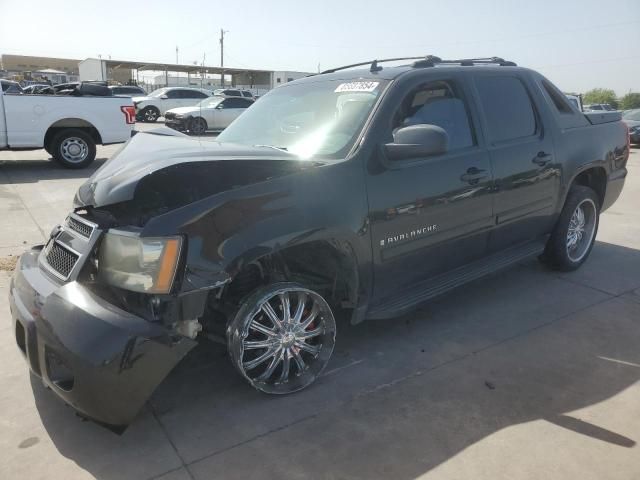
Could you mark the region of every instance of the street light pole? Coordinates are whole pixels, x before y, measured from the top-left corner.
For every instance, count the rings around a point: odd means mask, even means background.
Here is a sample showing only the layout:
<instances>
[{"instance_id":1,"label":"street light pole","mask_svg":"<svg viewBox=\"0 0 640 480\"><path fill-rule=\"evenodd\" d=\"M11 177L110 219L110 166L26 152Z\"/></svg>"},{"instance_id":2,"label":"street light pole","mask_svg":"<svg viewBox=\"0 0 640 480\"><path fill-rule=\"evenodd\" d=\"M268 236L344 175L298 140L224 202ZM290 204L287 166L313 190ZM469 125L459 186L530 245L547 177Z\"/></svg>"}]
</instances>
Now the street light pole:
<instances>
[{"instance_id":1,"label":"street light pole","mask_svg":"<svg viewBox=\"0 0 640 480\"><path fill-rule=\"evenodd\" d=\"M229 33L228 32L221 28L220 31L220 65L222 70L224 67L224 39L225 33ZM222 71L221 76L221 84L224 88L225 82L225 78L224 71Z\"/></svg>"}]
</instances>

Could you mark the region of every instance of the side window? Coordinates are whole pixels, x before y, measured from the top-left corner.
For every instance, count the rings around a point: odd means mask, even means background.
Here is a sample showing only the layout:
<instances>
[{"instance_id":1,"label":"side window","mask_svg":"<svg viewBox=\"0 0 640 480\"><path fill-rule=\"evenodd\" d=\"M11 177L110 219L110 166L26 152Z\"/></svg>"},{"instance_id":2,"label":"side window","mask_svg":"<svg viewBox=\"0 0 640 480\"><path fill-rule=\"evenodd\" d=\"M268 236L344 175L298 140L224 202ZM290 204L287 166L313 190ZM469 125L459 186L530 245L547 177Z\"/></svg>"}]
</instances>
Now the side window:
<instances>
[{"instance_id":1,"label":"side window","mask_svg":"<svg viewBox=\"0 0 640 480\"><path fill-rule=\"evenodd\" d=\"M396 113L393 126L394 130L401 127L420 124L436 125L447 132L449 139L449 151L473 146L475 142L466 105L459 88L452 82L446 81L439 81L426 84L414 90L404 99L402 104Z\"/></svg>"},{"instance_id":2,"label":"side window","mask_svg":"<svg viewBox=\"0 0 640 480\"><path fill-rule=\"evenodd\" d=\"M545 80L543 80L542 83L545 91L548 95L552 101L555 107L559 113L569 114L573 114L574 112L569 104L569 99L560 92L551 84ZM578 109L577 106L577 101L576 104L576 109Z\"/></svg>"},{"instance_id":3,"label":"side window","mask_svg":"<svg viewBox=\"0 0 640 480\"><path fill-rule=\"evenodd\" d=\"M207 95L202 92L194 90L185 90L185 97L182 98L199 99L207 98Z\"/></svg>"},{"instance_id":4,"label":"side window","mask_svg":"<svg viewBox=\"0 0 640 480\"><path fill-rule=\"evenodd\" d=\"M241 98L227 98L229 99L225 100L224 108L246 108L247 106L247 101Z\"/></svg>"},{"instance_id":5,"label":"side window","mask_svg":"<svg viewBox=\"0 0 640 480\"><path fill-rule=\"evenodd\" d=\"M170 99L177 99L184 98L182 95L182 90L170 90L166 92L167 97Z\"/></svg>"},{"instance_id":6,"label":"side window","mask_svg":"<svg viewBox=\"0 0 640 480\"><path fill-rule=\"evenodd\" d=\"M537 132L536 118L531 100L525 87L520 79L510 76L484 76L475 78L475 83L478 90L481 103L487 123L489 139L493 143L532 136Z\"/></svg>"}]
</instances>

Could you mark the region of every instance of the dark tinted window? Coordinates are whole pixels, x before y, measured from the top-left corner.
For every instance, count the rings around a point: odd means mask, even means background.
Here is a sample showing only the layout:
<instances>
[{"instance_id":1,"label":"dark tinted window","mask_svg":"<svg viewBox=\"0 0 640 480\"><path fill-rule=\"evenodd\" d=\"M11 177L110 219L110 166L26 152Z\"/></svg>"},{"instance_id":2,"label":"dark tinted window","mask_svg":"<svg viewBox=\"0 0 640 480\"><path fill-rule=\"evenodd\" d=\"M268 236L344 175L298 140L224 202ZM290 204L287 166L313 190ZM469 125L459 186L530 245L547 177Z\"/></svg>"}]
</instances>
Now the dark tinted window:
<instances>
[{"instance_id":1,"label":"dark tinted window","mask_svg":"<svg viewBox=\"0 0 640 480\"><path fill-rule=\"evenodd\" d=\"M458 88L452 82L438 81L421 86L406 97L396 115L396 120L394 124L394 129L406 126L421 124L434 125L443 129L447 132L449 140L449 150L454 150L471 146L475 144L466 105Z\"/></svg>"},{"instance_id":2,"label":"dark tinted window","mask_svg":"<svg viewBox=\"0 0 640 480\"><path fill-rule=\"evenodd\" d=\"M568 102L569 99L560 92L552 85L548 82L543 80L542 84L547 94L548 94L557 110L561 113L574 113L571 107Z\"/></svg>"},{"instance_id":3,"label":"dark tinted window","mask_svg":"<svg viewBox=\"0 0 640 480\"><path fill-rule=\"evenodd\" d=\"M521 80L515 77L488 76L490 77L477 77L475 81L479 93L482 106L487 123L489 137L492 143L530 136L536 133L536 118L530 98Z\"/></svg>"},{"instance_id":4,"label":"dark tinted window","mask_svg":"<svg viewBox=\"0 0 640 480\"><path fill-rule=\"evenodd\" d=\"M185 98L183 95L183 90L170 90L165 93L169 99L178 99Z\"/></svg>"},{"instance_id":5,"label":"dark tinted window","mask_svg":"<svg viewBox=\"0 0 640 480\"><path fill-rule=\"evenodd\" d=\"M184 96L180 97L183 98L195 99L200 98L207 98L207 95L202 92L194 90L184 90L183 93Z\"/></svg>"},{"instance_id":6,"label":"dark tinted window","mask_svg":"<svg viewBox=\"0 0 640 480\"><path fill-rule=\"evenodd\" d=\"M242 92L242 94L244 97L252 98L252 93L247 91Z\"/></svg>"},{"instance_id":7,"label":"dark tinted window","mask_svg":"<svg viewBox=\"0 0 640 480\"><path fill-rule=\"evenodd\" d=\"M248 108L251 104L252 102L242 98L227 98L223 103L223 108Z\"/></svg>"}]
</instances>

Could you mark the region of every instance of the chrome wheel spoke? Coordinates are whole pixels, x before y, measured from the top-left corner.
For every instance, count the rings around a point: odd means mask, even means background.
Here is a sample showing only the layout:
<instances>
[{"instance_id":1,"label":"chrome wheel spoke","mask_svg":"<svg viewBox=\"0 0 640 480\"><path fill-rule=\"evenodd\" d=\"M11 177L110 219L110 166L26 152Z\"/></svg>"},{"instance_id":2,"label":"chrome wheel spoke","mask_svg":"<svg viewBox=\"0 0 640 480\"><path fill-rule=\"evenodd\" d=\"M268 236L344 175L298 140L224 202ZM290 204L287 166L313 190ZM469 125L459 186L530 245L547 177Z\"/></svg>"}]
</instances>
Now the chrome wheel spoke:
<instances>
[{"instance_id":1,"label":"chrome wheel spoke","mask_svg":"<svg viewBox=\"0 0 640 480\"><path fill-rule=\"evenodd\" d=\"M270 337L275 337L277 333L273 330L263 325L256 320L254 320L250 323L249 328L259 332Z\"/></svg>"},{"instance_id":2,"label":"chrome wheel spoke","mask_svg":"<svg viewBox=\"0 0 640 480\"><path fill-rule=\"evenodd\" d=\"M304 310L307 300L307 294L303 292L298 295L298 302L296 310L293 317L292 322L294 325L298 325L301 321Z\"/></svg>"},{"instance_id":3,"label":"chrome wheel spoke","mask_svg":"<svg viewBox=\"0 0 640 480\"><path fill-rule=\"evenodd\" d=\"M303 358L302 357L300 352L298 348L293 348L292 351L293 357L298 369L299 373L301 373L307 368Z\"/></svg>"},{"instance_id":4,"label":"chrome wheel spoke","mask_svg":"<svg viewBox=\"0 0 640 480\"><path fill-rule=\"evenodd\" d=\"M303 350L313 355L317 355L317 354L320 350L320 346L312 345L310 345L303 341L295 341L295 346L302 350Z\"/></svg>"},{"instance_id":5,"label":"chrome wheel spoke","mask_svg":"<svg viewBox=\"0 0 640 480\"><path fill-rule=\"evenodd\" d=\"M259 381L267 381L271 377L277 366L282 358L283 351L279 350L274 355L268 367L258 378Z\"/></svg>"},{"instance_id":6,"label":"chrome wheel spoke","mask_svg":"<svg viewBox=\"0 0 640 480\"><path fill-rule=\"evenodd\" d=\"M283 352L282 369L278 382L282 383L288 380L290 369L290 361L291 355L289 349L284 349L286 350Z\"/></svg>"},{"instance_id":7,"label":"chrome wheel spoke","mask_svg":"<svg viewBox=\"0 0 640 480\"><path fill-rule=\"evenodd\" d=\"M256 349L267 348L267 349L276 347L280 343L276 340L269 338L271 339L256 341L244 341L244 350Z\"/></svg>"},{"instance_id":8,"label":"chrome wheel spoke","mask_svg":"<svg viewBox=\"0 0 640 480\"><path fill-rule=\"evenodd\" d=\"M324 333L324 328L321 326L311 330L305 331L299 332L301 333L296 333L296 338L299 340L303 340L315 337Z\"/></svg>"},{"instance_id":9,"label":"chrome wheel spoke","mask_svg":"<svg viewBox=\"0 0 640 480\"><path fill-rule=\"evenodd\" d=\"M289 295L285 292L284 294L280 294L279 296L281 304L282 312L282 320L284 325L288 325L291 321L290 302Z\"/></svg>"},{"instance_id":10,"label":"chrome wheel spoke","mask_svg":"<svg viewBox=\"0 0 640 480\"><path fill-rule=\"evenodd\" d=\"M259 356L254 359L244 363L243 366L246 370L252 370L266 361L270 358L276 355L278 349L272 349L274 348L268 350Z\"/></svg>"},{"instance_id":11,"label":"chrome wheel spoke","mask_svg":"<svg viewBox=\"0 0 640 480\"><path fill-rule=\"evenodd\" d=\"M273 324L278 329L282 327L282 321L278 316L269 302L268 301L263 304L261 308L262 310Z\"/></svg>"},{"instance_id":12,"label":"chrome wheel spoke","mask_svg":"<svg viewBox=\"0 0 640 480\"><path fill-rule=\"evenodd\" d=\"M299 328L302 330L306 330L309 326L314 321L317 316L319 312L319 308L317 304L314 302L311 312L310 312L308 317L301 322Z\"/></svg>"}]
</instances>

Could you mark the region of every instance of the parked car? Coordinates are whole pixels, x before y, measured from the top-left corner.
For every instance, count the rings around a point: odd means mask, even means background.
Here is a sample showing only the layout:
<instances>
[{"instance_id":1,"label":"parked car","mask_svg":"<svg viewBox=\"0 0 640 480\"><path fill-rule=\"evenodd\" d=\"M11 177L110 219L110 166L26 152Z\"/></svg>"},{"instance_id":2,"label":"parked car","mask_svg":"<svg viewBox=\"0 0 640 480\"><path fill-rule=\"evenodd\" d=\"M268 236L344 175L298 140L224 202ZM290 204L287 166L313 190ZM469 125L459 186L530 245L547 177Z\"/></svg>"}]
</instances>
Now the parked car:
<instances>
[{"instance_id":1,"label":"parked car","mask_svg":"<svg viewBox=\"0 0 640 480\"><path fill-rule=\"evenodd\" d=\"M591 104L589 105L584 105L584 110L588 112L591 111L615 111L616 109L612 106L609 104Z\"/></svg>"},{"instance_id":2,"label":"parked car","mask_svg":"<svg viewBox=\"0 0 640 480\"><path fill-rule=\"evenodd\" d=\"M192 134L197 135L203 134L207 131L222 131L235 119L254 103L252 99L233 97L224 98L226 97L213 96L202 101L197 105L192 107L184 107L168 110L165 114L165 125L179 131L187 131Z\"/></svg>"},{"instance_id":3,"label":"parked car","mask_svg":"<svg viewBox=\"0 0 640 480\"><path fill-rule=\"evenodd\" d=\"M61 165L68 168L82 168L87 166L96 158L96 144L108 144L125 142L130 138L135 118L135 113L131 100L119 97L89 97L96 93L96 89L106 88L88 84L75 89L76 96L50 95L19 95L2 92L0 96L0 150L44 149Z\"/></svg>"},{"instance_id":4,"label":"parked car","mask_svg":"<svg viewBox=\"0 0 640 480\"><path fill-rule=\"evenodd\" d=\"M140 121L149 122L155 122L169 110L174 108L192 106L197 104L207 97L211 96L211 92L203 89L176 87L169 87L155 90L147 96L143 96L133 97L133 102L136 109L136 119Z\"/></svg>"},{"instance_id":5,"label":"parked car","mask_svg":"<svg viewBox=\"0 0 640 480\"><path fill-rule=\"evenodd\" d=\"M640 144L640 109L632 109L625 113L622 118L629 128L630 142L634 144Z\"/></svg>"},{"instance_id":6,"label":"parked car","mask_svg":"<svg viewBox=\"0 0 640 480\"><path fill-rule=\"evenodd\" d=\"M146 94L145 90L142 87L130 85L118 85L116 86L109 86L109 87L113 94L115 96L134 97L145 96Z\"/></svg>"},{"instance_id":7,"label":"parked car","mask_svg":"<svg viewBox=\"0 0 640 480\"><path fill-rule=\"evenodd\" d=\"M249 90L229 89L217 89L213 92L215 96L234 97L242 97L249 98L253 99L254 97L253 93Z\"/></svg>"},{"instance_id":8,"label":"parked car","mask_svg":"<svg viewBox=\"0 0 640 480\"><path fill-rule=\"evenodd\" d=\"M14 81L4 79L0 79L0 85L3 92L10 94L19 94L23 93L23 90L19 83Z\"/></svg>"},{"instance_id":9,"label":"parked car","mask_svg":"<svg viewBox=\"0 0 640 480\"><path fill-rule=\"evenodd\" d=\"M34 371L54 393L85 416L121 431L133 418L159 383L202 337L225 339L233 365L247 382L260 391L275 394L293 393L312 384L328 363L335 345L337 314L357 324L365 319L394 318L453 288L536 255L556 270L575 270L585 262L595 242L600 213L613 205L623 189L629 152L627 129L617 112L584 114L571 107L564 95L544 76L501 59L450 60L428 57L405 66L383 68L379 60L361 69L336 69L291 82L269 92L221 133L216 142L203 142L170 129L138 134L81 186L74 200L74 209L46 242L21 256L9 290L16 341Z\"/></svg>"},{"instance_id":10,"label":"parked car","mask_svg":"<svg viewBox=\"0 0 640 480\"><path fill-rule=\"evenodd\" d=\"M23 93L28 94L34 94L53 93L53 87L47 84L32 84L23 88Z\"/></svg>"}]
</instances>

